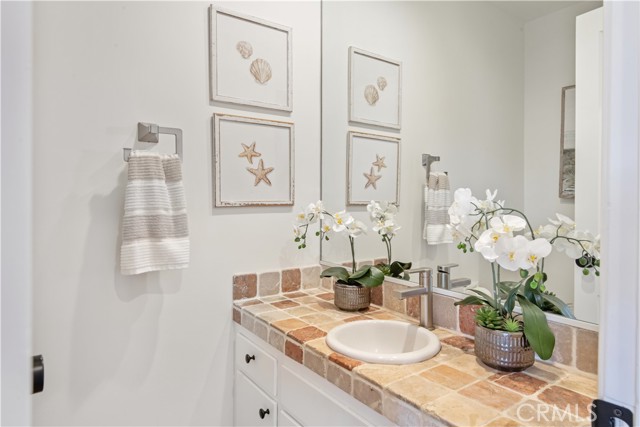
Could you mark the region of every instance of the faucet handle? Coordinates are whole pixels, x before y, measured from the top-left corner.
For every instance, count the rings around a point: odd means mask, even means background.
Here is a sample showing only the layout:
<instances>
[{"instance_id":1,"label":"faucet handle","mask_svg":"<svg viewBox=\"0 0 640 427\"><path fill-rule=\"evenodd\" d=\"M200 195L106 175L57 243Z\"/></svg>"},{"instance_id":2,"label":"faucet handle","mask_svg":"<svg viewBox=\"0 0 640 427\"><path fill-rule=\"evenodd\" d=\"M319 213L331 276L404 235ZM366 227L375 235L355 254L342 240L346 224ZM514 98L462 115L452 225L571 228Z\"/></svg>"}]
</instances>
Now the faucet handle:
<instances>
[{"instance_id":1,"label":"faucet handle","mask_svg":"<svg viewBox=\"0 0 640 427\"><path fill-rule=\"evenodd\" d=\"M437 271L443 273L450 273L451 269L460 265L456 263L447 263L449 264L438 265L437 267Z\"/></svg>"}]
</instances>

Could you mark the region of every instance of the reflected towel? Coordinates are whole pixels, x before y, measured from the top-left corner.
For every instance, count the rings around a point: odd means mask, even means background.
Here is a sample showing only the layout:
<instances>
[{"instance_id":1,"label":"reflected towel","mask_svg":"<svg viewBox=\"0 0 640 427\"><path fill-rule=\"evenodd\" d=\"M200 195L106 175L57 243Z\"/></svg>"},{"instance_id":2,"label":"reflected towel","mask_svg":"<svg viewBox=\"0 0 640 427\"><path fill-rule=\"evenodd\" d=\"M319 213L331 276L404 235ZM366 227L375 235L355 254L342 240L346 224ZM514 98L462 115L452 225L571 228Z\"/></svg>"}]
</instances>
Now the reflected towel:
<instances>
[{"instance_id":1,"label":"reflected towel","mask_svg":"<svg viewBox=\"0 0 640 427\"><path fill-rule=\"evenodd\" d=\"M177 154L162 154L145 151L133 151L129 160L128 175L128 182L126 187L122 234L121 259L121 274L130 275L152 271L187 268L189 263L190 247L186 209L180 158Z\"/></svg>"},{"instance_id":2,"label":"reflected towel","mask_svg":"<svg viewBox=\"0 0 640 427\"><path fill-rule=\"evenodd\" d=\"M431 245L449 243L453 242L451 232L447 226L449 222L448 210L452 202L449 182L448 177L445 172L431 172L427 183L424 189L425 193L424 197L425 203L425 220L423 232L423 238Z\"/></svg>"}]
</instances>

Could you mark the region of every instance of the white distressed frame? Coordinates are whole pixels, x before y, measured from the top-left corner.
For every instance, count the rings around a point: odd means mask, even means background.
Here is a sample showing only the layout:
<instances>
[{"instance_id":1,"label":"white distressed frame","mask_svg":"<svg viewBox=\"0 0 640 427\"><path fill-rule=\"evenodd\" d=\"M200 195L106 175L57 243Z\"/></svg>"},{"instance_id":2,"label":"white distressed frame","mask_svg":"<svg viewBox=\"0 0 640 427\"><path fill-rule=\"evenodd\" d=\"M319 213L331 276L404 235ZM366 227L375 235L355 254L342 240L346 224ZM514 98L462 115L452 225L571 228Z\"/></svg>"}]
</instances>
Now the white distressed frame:
<instances>
[{"instance_id":1,"label":"white distressed frame","mask_svg":"<svg viewBox=\"0 0 640 427\"><path fill-rule=\"evenodd\" d=\"M209 38L210 80L210 100L266 108L291 112L293 109L293 75L292 52L292 29L286 26L271 22L255 17L231 11L211 5L209 9ZM278 104L268 103L257 100L245 99L226 96L218 94L219 88L217 81L218 61L219 57L217 50L217 14L229 16L249 22L258 25L271 28L275 31L282 31L287 33L287 102L283 104Z\"/></svg>"},{"instance_id":2,"label":"white distressed frame","mask_svg":"<svg viewBox=\"0 0 640 427\"><path fill-rule=\"evenodd\" d=\"M295 139L294 132L294 123L290 122L277 121L255 118L224 114L216 113L213 117L214 151L215 185L215 207L237 207L260 206L293 206L295 198L295 183L294 185L295 167L294 162L295 156L294 143ZM221 170L220 147L221 143L220 124L221 121L229 121L280 127L289 129L289 157L288 161L289 167L289 198L285 200L266 200L244 201L223 200L221 196L221 189L223 184L221 180Z\"/></svg>"},{"instance_id":3,"label":"white distressed frame","mask_svg":"<svg viewBox=\"0 0 640 427\"><path fill-rule=\"evenodd\" d=\"M379 126L398 130L401 129L402 113L402 63L398 61L373 53L351 46L349 49L349 74L348 78L349 82L349 121L351 122ZM398 119L397 123L389 122L382 122L369 119L365 117L360 117L356 114L354 101L356 96L355 91L355 85L353 79L355 78L354 67L354 55L362 55L372 59L382 61L394 65L398 67L398 111Z\"/></svg>"},{"instance_id":4,"label":"white distressed frame","mask_svg":"<svg viewBox=\"0 0 640 427\"><path fill-rule=\"evenodd\" d=\"M397 148L396 171L395 200L388 200L399 206L400 202L400 188L401 166L401 139L393 137L376 134L366 133L354 131L348 131L347 161L347 205L353 206L362 205L368 205L371 200L353 200L352 190L354 183L352 182L353 162L353 141L354 137L392 143L395 143Z\"/></svg>"}]
</instances>

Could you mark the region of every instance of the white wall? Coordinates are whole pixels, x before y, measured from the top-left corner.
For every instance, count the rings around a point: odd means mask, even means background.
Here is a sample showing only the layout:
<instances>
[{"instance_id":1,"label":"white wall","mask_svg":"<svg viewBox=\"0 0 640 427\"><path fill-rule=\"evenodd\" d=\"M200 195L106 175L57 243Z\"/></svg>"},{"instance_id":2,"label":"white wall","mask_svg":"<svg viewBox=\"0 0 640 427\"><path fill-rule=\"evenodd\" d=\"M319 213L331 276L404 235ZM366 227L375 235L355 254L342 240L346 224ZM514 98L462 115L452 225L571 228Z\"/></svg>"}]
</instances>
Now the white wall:
<instances>
[{"instance_id":1,"label":"white wall","mask_svg":"<svg viewBox=\"0 0 640 427\"><path fill-rule=\"evenodd\" d=\"M576 26L575 17L598 6L597 2L589 2L569 7L526 23L524 27L525 53L524 152L524 206L527 214L534 227L548 223L547 218L555 218L555 212L574 218L574 201L558 198L560 149L561 107L561 88L575 84ZM554 251L546 260L545 269L549 277L548 288L565 301L573 302L574 297L573 284L574 270L572 261L563 254Z\"/></svg>"},{"instance_id":2,"label":"white wall","mask_svg":"<svg viewBox=\"0 0 640 427\"><path fill-rule=\"evenodd\" d=\"M484 198L486 188L499 189L499 199L506 199L510 206L522 207L523 113L524 97L523 62L523 38L521 24L491 4L480 2L367 2L365 8L359 2L324 2L323 7L323 67L325 71L323 87L323 195L327 208L338 210L345 205L346 147L348 129L390 134L401 138L402 167L399 223L403 228L393 242L394 258L432 267L442 262L458 262L460 266L453 277L489 275L490 268L475 255L464 255L452 245L427 246L422 237L424 169L421 164L422 152L441 156L441 162L434 164L434 170L448 170L452 188L469 187L479 197ZM355 46L403 62L402 130L390 133L376 127L348 126L348 46ZM362 259L386 256L384 245L371 230L368 237L358 237L356 257ZM323 259L336 262L351 259L346 241L336 238L323 247ZM368 224L365 207L347 207Z\"/></svg>"},{"instance_id":3,"label":"white wall","mask_svg":"<svg viewBox=\"0 0 640 427\"><path fill-rule=\"evenodd\" d=\"M35 3L34 256L34 353L43 353L47 364L45 392L32 398L36 425L231 425L232 417L231 279L233 274L315 264L319 253L315 244L299 253L291 239L292 208L212 208L212 154L211 117L214 112L232 112L254 116L293 119L296 127L296 199L301 203L319 198L320 108L320 3L239 2L219 5L293 27L294 109L292 115L209 103L207 2L87 2L53 3ZM137 121L147 121L184 130L184 178L191 234L191 268L125 278L119 274L120 227L126 174L121 148L134 145Z\"/></svg>"}]
</instances>

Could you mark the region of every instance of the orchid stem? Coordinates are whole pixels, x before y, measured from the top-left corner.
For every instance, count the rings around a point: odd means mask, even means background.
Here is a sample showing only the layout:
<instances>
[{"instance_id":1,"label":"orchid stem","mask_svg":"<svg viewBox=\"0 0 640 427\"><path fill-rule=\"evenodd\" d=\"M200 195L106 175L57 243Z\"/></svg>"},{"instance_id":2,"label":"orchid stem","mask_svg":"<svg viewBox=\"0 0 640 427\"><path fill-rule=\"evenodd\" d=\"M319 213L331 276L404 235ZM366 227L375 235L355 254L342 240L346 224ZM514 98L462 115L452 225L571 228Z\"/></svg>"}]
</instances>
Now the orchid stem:
<instances>
[{"instance_id":1,"label":"orchid stem","mask_svg":"<svg viewBox=\"0 0 640 427\"><path fill-rule=\"evenodd\" d=\"M355 251L355 242L353 237L349 236L351 250L352 258L352 274L356 272L356 268Z\"/></svg>"}]
</instances>

